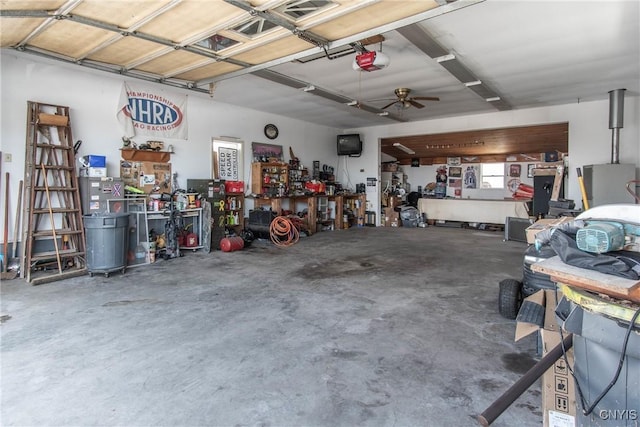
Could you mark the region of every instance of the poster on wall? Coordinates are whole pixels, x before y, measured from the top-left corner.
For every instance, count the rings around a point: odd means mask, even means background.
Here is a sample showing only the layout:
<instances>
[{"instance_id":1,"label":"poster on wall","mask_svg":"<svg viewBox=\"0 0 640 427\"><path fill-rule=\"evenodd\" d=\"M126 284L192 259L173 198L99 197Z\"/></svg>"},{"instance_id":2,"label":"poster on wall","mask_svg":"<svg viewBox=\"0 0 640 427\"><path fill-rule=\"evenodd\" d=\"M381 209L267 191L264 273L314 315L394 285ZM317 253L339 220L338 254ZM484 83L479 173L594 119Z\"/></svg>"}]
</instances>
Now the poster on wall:
<instances>
[{"instance_id":1,"label":"poster on wall","mask_svg":"<svg viewBox=\"0 0 640 427\"><path fill-rule=\"evenodd\" d=\"M116 116L124 132L126 137L142 136L152 138L165 138L188 139L188 130L186 117L187 95L168 94L157 88L150 88L134 83L123 82L121 93L117 109Z\"/></svg>"},{"instance_id":2,"label":"poster on wall","mask_svg":"<svg viewBox=\"0 0 640 427\"><path fill-rule=\"evenodd\" d=\"M267 162L271 161L280 162L284 161L283 153L283 149L282 145L267 144L263 143L253 142L252 145L252 152L254 161L263 162Z\"/></svg>"},{"instance_id":3,"label":"poster on wall","mask_svg":"<svg viewBox=\"0 0 640 427\"><path fill-rule=\"evenodd\" d=\"M218 147L218 152L217 156L218 160L218 175L219 179L231 181L235 181L239 180L238 175L239 167L238 150L226 147Z\"/></svg>"},{"instance_id":4,"label":"poster on wall","mask_svg":"<svg viewBox=\"0 0 640 427\"><path fill-rule=\"evenodd\" d=\"M471 165L466 167L464 174L464 188L470 189L474 189L478 188L477 181L478 183L478 177L479 167L476 165Z\"/></svg>"},{"instance_id":5,"label":"poster on wall","mask_svg":"<svg viewBox=\"0 0 640 427\"><path fill-rule=\"evenodd\" d=\"M458 178L449 178L448 185L452 190L453 188L453 196L456 198L460 198L462 193L462 179Z\"/></svg>"}]
</instances>

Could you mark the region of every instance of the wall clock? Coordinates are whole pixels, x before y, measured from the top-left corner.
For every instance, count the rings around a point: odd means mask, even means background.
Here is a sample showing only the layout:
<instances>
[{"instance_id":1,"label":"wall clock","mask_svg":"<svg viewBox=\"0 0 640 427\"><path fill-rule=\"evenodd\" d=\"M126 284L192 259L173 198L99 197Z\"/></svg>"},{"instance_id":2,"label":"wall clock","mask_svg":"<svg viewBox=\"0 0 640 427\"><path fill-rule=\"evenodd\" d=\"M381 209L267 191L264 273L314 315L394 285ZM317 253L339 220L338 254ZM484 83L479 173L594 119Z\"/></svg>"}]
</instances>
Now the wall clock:
<instances>
[{"instance_id":1,"label":"wall clock","mask_svg":"<svg viewBox=\"0 0 640 427\"><path fill-rule=\"evenodd\" d=\"M264 128L264 133L266 137L270 139L276 139L279 133L277 126L273 124L267 124Z\"/></svg>"}]
</instances>

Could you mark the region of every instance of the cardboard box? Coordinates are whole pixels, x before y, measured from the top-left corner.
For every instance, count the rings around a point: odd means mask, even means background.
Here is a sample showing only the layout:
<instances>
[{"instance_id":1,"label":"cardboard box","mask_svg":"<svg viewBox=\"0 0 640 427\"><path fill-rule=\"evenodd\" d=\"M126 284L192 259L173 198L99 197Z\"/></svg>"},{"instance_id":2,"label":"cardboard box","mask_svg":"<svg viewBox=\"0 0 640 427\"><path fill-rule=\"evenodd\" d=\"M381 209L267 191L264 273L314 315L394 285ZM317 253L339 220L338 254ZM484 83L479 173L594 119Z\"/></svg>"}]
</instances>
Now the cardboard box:
<instances>
[{"instance_id":1,"label":"cardboard box","mask_svg":"<svg viewBox=\"0 0 640 427\"><path fill-rule=\"evenodd\" d=\"M389 208L389 207L384 209L384 226L387 227L397 227L401 225L401 223L399 213L394 210L394 208Z\"/></svg>"},{"instance_id":2,"label":"cardboard box","mask_svg":"<svg viewBox=\"0 0 640 427\"><path fill-rule=\"evenodd\" d=\"M120 176L125 184L138 188L149 194L172 193L171 182L172 178L171 169L171 164L162 162L133 162L121 160Z\"/></svg>"},{"instance_id":3,"label":"cardboard box","mask_svg":"<svg viewBox=\"0 0 640 427\"><path fill-rule=\"evenodd\" d=\"M566 351L566 362L564 357L560 357L542 376L542 401L543 427L572 427L576 425L576 413L575 384L567 365L574 366L573 348ZM561 342L560 328L556 321L555 310L557 303L555 290L542 290L523 300L523 305L518 316L516 328L516 341L534 332L539 332L541 336L543 357ZM527 307L533 307L537 308L527 311L544 317L535 319L527 318L523 314ZM568 333L564 331L563 338ZM559 299L562 293L558 292Z\"/></svg>"},{"instance_id":4,"label":"cardboard box","mask_svg":"<svg viewBox=\"0 0 640 427\"><path fill-rule=\"evenodd\" d=\"M526 234L526 240L529 245L535 243L535 237L537 233L544 230L559 226L561 224L574 221L575 218L571 217L562 217L558 218L540 219L530 226L526 228L525 232Z\"/></svg>"},{"instance_id":5,"label":"cardboard box","mask_svg":"<svg viewBox=\"0 0 640 427\"><path fill-rule=\"evenodd\" d=\"M105 167L84 167L79 169L79 176L82 177L107 177L107 168Z\"/></svg>"}]
</instances>

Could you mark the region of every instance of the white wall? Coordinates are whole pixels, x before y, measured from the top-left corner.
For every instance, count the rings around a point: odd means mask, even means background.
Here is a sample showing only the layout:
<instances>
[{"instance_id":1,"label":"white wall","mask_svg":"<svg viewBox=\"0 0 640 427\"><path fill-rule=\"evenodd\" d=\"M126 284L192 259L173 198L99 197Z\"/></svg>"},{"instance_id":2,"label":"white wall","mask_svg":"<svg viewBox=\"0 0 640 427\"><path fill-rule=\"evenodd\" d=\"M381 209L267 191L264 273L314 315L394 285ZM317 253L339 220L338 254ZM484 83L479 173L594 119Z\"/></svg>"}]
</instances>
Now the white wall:
<instances>
[{"instance_id":1,"label":"white wall","mask_svg":"<svg viewBox=\"0 0 640 427\"><path fill-rule=\"evenodd\" d=\"M576 169L585 165L611 163L611 131L608 127L609 103L607 99L602 101L584 102L541 108L526 109L415 122L363 128L350 129L346 132L360 133L367 142L364 147L363 157L371 161L379 156L380 139L386 137L441 133L448 132L565 122L569 122L569 139L568 176L565 182L565 198L574 199L577 208L582 206ZM620 163L636 165L636 179L639 173L640 161L640 97L625 95L624 127L620 131L620 141L619 158ZM413 189L422 184L423 177L427 177L429 182L435 181L435 166L418 168L421 172L413 172L409 166L405 166ZM485 190L478 190L471 198L497 198L497 193L487 194ZM523 164L523 182L526 182L526 164ZM502 192L498 198L504 197Z\"/></svg>"},{"instance_id":2,"label":"white wall","mask_svg":"<svg viewBox=\"0 0 640 427\"><path fill-rule=\"evenodd\" d=\"M171 159L173 171L178 172L178 183L184 187L188 178L210 178L210 156L211 138L219 136L232 136L245 141L245 183L250 180L251 141L281 144L287 154L290 145L304 165L311 168L313 159L334 166L338 180L351 190L359 183L366 183L367 176L379 178L381 155L379 148L379 139L385 137L561 122L569 122L569 174L565 196L576 201L579 207L581 198L575 169L584 165L610 163L611 132L608 128L608 100L570 104L544 108L526 109L355 129L335 129L217 102L206 95L158 85L160 91L188 93L189 140L164 140L174 146L176 152ZM6 172L11 172L9 230L13 229L18 182L24 175L24 150L27 100L70 106L74 140L83 140L79 155L100 154L107 155L109 174L118 176L122 132L116 119L115 112L124 77L39 59L11 51L1 51L0 56L1 78L0 151L13 155L11 163L2 162L2 181ZM624 128L620 131L620 162L640 165L640 98L625 94ZM364 143L362 157L336 157L336 134L360 133ZM275 141L267 140L262 133L266 123L275 123L281 133ZM378 210L380 186L368 196L369 209ZM417 187L420 178L411 176L409 181ZM425 176L435 176L435 171L426 170Z\"/></svg>"},{"instance_id":3,"label":"white wall","mask_svg":"<svg viewBox=\"0 0 640 427\"><path fill-rule=\"evenodd\" d=\"M78 156L95 154L107 156L108 175L119 176L119 164L122 132L115 115L124 77L77 67L71 67L63 63L38 59L15 52L2 52L0 57L1 77L0 151L12 155L12 163L2 162L2 181L6 172L10 172L10 182L9 227L11 240L17 199L18 183L24 176L27 100L71 107L71 125L74 141L83 140ZM289 160L289 146L305 166L311 168L313 159L337 167L336 135L340 133L338 129L322 126L221 103L205 94L158 85L158 91L166 93L188 93L188 140L163 139L166 145L174 145L175 153L171 156L172 170L178 173L178 183L184 189L187 178L211 178L210 163L211 138L221 136L233 136L245 142L244 179L247 186L250 181L251 141L283 145L285 160ZM277 140L268 140L263 133L263 128L268 123L276 124L280 131ZM154 84L133 79L139 84L148 85ZM4 184L2 184L2 197L4 206ZM145 138L133 139L140 144Z\"/></svg>"}]
</instances>

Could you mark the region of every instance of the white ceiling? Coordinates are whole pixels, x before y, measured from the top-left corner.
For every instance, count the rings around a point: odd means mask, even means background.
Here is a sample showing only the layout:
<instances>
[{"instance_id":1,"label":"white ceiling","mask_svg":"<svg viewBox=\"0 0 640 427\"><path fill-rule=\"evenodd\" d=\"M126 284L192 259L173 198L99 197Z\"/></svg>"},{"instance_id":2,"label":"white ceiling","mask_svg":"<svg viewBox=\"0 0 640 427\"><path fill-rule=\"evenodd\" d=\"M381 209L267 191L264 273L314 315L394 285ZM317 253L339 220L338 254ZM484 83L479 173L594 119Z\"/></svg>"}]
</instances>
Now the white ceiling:
<instances>
[{"instance_id":1,"label":"white ceiling","mask_svg":"<svg viewBox=\"0 0 640 427\"><path fill-rule=\"evenodd\" d=\"M53 57L74 64L97 67L104 70L165 81L175 77L182 78L182 86L211 93L215 100L315 123L343 129L491 112L501 109L516 109L606 99L610 90L627 88L626 96L640 96L640 0L577 1L463 0L333 0L335 8L294 28L331 35L328 47L346 46L364 38L382 33L385 42L365 47L370 50L380 50L391 58L389 67L373 72L353 71L354 53L333 60L326 57L304 63L293 61L321 51L282 28L264 37L247 40L229 54L197 55L191 43L205 36L220 33L236 24L295 0L170 0L106 2L99 0L4 0L0 2L2 47ZM390 103L398 86L412 89L411 96L434 96L441 101L421 101L426 108L396 109L397 104L387 109L389 117L378 116L382 107ZM443 66L459 63L501 102L490 102L462 83L469 80L457 78ZM425 53L416 45L433 40L442 52L454 55L456 60L438 63L438 55ZM257 76L273 72L296 83L295 88ZM374 112L348 106L345 100L356 100ZM403 34L418 30L420 36L410 42ZM304 92L299 84L315 85L316 91ZM403 21L389 22L396 11ZM340 97L339 101L327 99L327 95Z\"/></svg>"},{"instance_id":2,"label":"white ceiling","mask_svg":"<svg viewBox=\"0 0 640 427\"><path fill-rule=\"evenodd\" d=\"M640 1L528 1L486 0L418 23L443 47L451 52L480 80L491 87L514 109L607 99L609 90L627 88L625 96L638 96L640 92ZM396 87L410 87L414 96L438 96L439 102L424 101L426 108L401 110L392 107L387 110L407 120L411 121L497 111L493 106L464 85L437 62L422 52L396 31L384 32L382 51L390 57L390 67L372 72L358 72L351 69L354 55L332 60L325 58L306 63L290 62L275 66L271 70L379 108L391 102L374 100L392 98ZM344 129L397 122L332 101L251 75L246 75L217 82L213 99L325 125ZM377 45L368 48L379 50Z\"/></svg>"}]
</instances>

